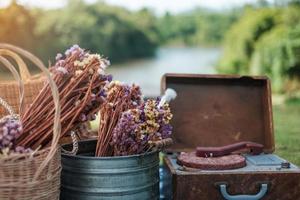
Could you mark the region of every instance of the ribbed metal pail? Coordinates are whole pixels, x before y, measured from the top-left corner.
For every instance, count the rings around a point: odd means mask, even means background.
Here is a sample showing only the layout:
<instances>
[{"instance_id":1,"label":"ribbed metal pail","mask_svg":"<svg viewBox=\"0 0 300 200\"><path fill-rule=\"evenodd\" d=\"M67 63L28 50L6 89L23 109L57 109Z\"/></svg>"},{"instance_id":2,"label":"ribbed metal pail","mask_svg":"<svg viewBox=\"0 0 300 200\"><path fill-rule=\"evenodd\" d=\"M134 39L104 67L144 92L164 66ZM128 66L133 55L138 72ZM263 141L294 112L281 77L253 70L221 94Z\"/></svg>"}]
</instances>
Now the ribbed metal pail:
<instances>
[{"instance_id":1,"label":"ribbed metal pail","mask_svg":"<svg viewBox=\"0 0 300 200\"><path fill-rule=\"evenodd\" d=\"M66 200L121 200L152 200L159 199L159 157L158 152L151 152L146 154L129 156L115 157L94 157L94 154L96 146L96 140L80 141L78 155L74 156L65 154L62 154L62 161L61 194L61 199ZM62 147L66 149L71 149L73 145L69 144Z\"/></svg>"}]
</instances>

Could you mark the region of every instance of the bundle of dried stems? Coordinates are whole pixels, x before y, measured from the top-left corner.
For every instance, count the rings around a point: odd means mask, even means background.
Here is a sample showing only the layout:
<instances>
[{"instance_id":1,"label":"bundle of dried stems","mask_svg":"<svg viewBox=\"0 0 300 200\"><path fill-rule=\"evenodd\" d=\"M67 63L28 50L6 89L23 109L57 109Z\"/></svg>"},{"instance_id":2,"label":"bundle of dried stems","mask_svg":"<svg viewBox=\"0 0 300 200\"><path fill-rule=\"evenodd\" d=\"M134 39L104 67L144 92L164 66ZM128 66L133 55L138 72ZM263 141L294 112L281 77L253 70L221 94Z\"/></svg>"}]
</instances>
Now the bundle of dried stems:
<instances>
[{"instance_id":1,"label":"bundle of dried stems","mask_svg":"<svg viewBox=\"0 0 300 200\"><path fill-rule=\"evenodd\" d=\"M172 119L172 115L169 106L169 104L165 102L162 106L158 106L161 101L157 100L149 99L140 106L135 109L131 109L127 111L122 113L122 115L113 131L113 138L111 144L114 148L113 152L115 156L124 156L145 153L166 146L170 144L169 140L172 132L172 127L170 124L170 120Z\"/></svg>"},{"instance_id":2,"label":"bundle of dried stems","mask_svg":"<svg viewBox=\"0 0 300 200\"><path fill-rule=\"evenodd\" d=\"M111 82L107 90L107 100L100 110L100 121L98 133L98 138L96 150L95 155L99 157L109 156L113 156L113 148L110 144L113 136L113 130L118 122L119 119L124 111L135 108L143 102L141 92L139 87L135 85L130 86L119 82Z\"/></svg>"},{"instance_id":3,"label":"bundle of dried stems","mask_svg":"<svg viewBox=\"0 0 300 200\"><path fill-rule=\"evenodd\" d=\"M53 78L58 87L61 107L61 125L62 129L60 137L63 137L71 131L75 131L79 126L83 122L94 119L102 104L104 103L106 94L104 88L111 80L111 75L104 75L104 69L110 63L96 54L90 54L76 45L67 50L64 56L62 54L58 54L56 58L57 62L50 70ZM17 140L17 145L34 149L40 146L46 146L51 141L52 137L53 117L55 112L53 99L51 95L49 84L47 83L33 102L23 115L20 117L23 125L23 133Z\"/></svg>"}]
</instances>

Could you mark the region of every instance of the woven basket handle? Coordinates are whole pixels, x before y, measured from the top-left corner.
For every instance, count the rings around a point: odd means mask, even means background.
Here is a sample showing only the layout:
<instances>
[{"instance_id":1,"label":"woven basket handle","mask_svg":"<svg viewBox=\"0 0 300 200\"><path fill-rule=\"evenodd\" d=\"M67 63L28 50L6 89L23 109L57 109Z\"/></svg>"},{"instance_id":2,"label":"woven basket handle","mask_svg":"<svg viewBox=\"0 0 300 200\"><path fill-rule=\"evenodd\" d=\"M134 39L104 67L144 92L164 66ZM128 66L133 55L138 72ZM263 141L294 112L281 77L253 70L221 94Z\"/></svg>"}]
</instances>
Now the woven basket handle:
<instances>
[{"instance_id":1,"label":"woven basket handle","mask_svg":"<svg viewBox=\"0 0 300 200\"><path fill-rule=\"evenodd\" d=\"M23 103L24 95L24 86L20 76L19 75L17 71L11 63L5 58L1 56L2 49L0 49L0 62L3 63L4 66L10 70L14 77L18 82L19 87L19 91L20 107L20 113L22 112L22 108L24 107ZM19 118L15 113L13 109L5 100L0 97L0 104L6 109L9 114L15 118Z\"/></svg>"},{"instance_id":2,"label":"woven basket handle","mask_svg":"<svg viewBox=\"0 0 300 200\"><path fill-rule=\"evenodd\" d=\"M49 83L54 102L55 110L54 122L53 131L53 138L51 144L50 150L44 161L42 162L40 167L37 170L34 176L34 180L36 180L47 166L55 154L57 150L59 140L61 131L61 127L60 118L61 110L59 98L59 94L58 89L48 70L44 65L41 60L40 60L35 56L29 52L23 49L9 44L1 43L0 44L0 48L4 48L9 49L27 58L35 64L45 75Z\"/></svg>"},{"instance_id":3,"label":"woven basket handle","mask_svg":"<svg viewBox=\"0 0 300 200\"><path fill-rule=\"evenodd\" d=\"M12 107L2 98L0 96L0 105L2 105L9 114L11 116L17 116L14 111ZM1 60L1 56L0 58ZM1 118L0 120L1 122Z\"/></svg>"},{"instance_id":4,"label":"woven basket handle","mask_svg":"<svg viewBox=\"0 0 300 200\"><path fill-rule=\"evenodd\" d=\"M20 77L18 72L17 72L15 68L6 58L2 57L2 55L6 55L11 57L14 58L19 66L23 63L25 64L21 57L16 54L15 53L11 51L6 49L1 49L0 47L0 50L1 62L10 70L14 77L18 82L19 88L19 94L20 104L19 111L20 117L23 113L24 109L24 85Z\"/></svg>"},{"instance_id":5,"label":"woven basket handle","mask_svg":"<svg viewBox=\"0 0 300 200\"><path fill-rule=\"evenodd\" d=\"M0 50L5 50L0 53L2 55L8 56L15 60L18 66L22 80L30 80L32 76L31 75L26 64L21 57L14 53L14 52L8 50L12 50L14 49L10 48L10 45L7 46L6 44L0 43Z\"/></svg>"}]
</instances>

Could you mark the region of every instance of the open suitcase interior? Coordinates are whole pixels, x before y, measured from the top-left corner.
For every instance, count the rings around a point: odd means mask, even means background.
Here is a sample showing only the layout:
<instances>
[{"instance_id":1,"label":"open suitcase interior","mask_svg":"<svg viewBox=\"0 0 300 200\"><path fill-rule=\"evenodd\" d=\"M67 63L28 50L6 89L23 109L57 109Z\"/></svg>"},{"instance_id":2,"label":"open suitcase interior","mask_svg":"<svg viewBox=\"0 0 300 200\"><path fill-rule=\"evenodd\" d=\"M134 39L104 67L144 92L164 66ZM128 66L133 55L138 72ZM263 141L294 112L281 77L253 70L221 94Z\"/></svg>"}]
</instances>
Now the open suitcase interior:
<instances>
[{"instance_id":1,"label":"open suitcase interior","mask_svg":"<svg viewBox=\"0 0 300 200\"><path fill-rule=\"evenodd\" d=\"M162 80L162 92L166 88L173 88L177 93L177 98L170 103L174 117L172 123L174 144L166 152L165 161L172 178L173 194L173 199L180 199L184 196L189 199L198 199L197 196L209 196L213 199L226 199L220 187L225 187L229 183L233 184L235 179L239 181L228 192L235 193L248 193L252 195L242 195L241 198L251 197L256 194L265 193L275 190L275 185L287 178L291 180L300 177L300 171L298 167L273 153L275 149L270 81L265 77L232 76L214 75L170 74L166 74ZM248 142L258 144L262 146L261 152L254 154L249 151L233 151L220 157L207 154L203 157L197 156L197 148L218 147L230 146L242 142ZM300 195L297 191L300 187L299 181L294 180L291 187L293 198ZM211 169L203 167L208 162ZM256 180L252 187L250 179ZM267 194L262 194L265 198L269 199ZM237 164L233 168L230 163ZM195 189L187 191L189 187ZM247 186L244 188L236 188L238 187ZM287 174L287 177L282 176Z\"/></svg>"}]
</instances>

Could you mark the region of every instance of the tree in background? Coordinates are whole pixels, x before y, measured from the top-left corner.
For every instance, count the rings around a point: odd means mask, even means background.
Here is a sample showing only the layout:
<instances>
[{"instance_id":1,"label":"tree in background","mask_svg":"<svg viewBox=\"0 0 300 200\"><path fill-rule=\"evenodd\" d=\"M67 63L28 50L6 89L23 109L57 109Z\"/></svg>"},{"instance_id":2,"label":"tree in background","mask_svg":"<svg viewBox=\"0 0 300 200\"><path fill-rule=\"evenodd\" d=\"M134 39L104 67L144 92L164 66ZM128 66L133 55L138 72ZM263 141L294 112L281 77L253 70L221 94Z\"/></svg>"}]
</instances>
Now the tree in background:
<instances>
[{"instance_id":1,"label":"tree in background","mask_svg":"<svg viewBox=\"0 0 300 200\"><path fill-rule=\"evenodd\" d=\"M222 41L226 31L227 31L233 22L235 22L240 14L240 10L233 10L222 12L211 11L206 9L201 8L197 8L188 12L175 15L171 15L170 13L166 13L163 17L159 18L157 22L160 36L161 43L174 45L174 44L194 46L200 45L209 46L219 46Z\"/></svg>"},{"instance_id":2,"label":"tree in background","mask_svg":"<svg viewBox=\"0 0 300 200\"><path fill-rule=\"evenodd\" d=\"M107 5L102 2L98 2L91 4L87 4L83 1L79 0L69 0L68 5L64 8L52 10L28 9L13 2L8 8L0 9L0 41L14 44L30 50L42 58L46 62L53 59L56 53L64 50L73 44L78 44L83 47L92 51L100 52L111 60L116 62L134 58L153 56L158 44L153 33L153 29L155 22L148 19L155 17L149 12L141 11L138 13L130 12L120 7ZM143 14L143 19L136 24L134 18Z\"/></svg>"},{"instance_id":3,"label":"tree in background","mask_svg":"<svg viewBox=\"0 0 300 200\"><path fill-rule=\"evenodd\" d=\"M273 85L273 90L276 92L284 92L298 89L300 73L300 7L294 4L288 4L284 7L270 6L261 8L248 8L240 19L231 28L226 35L223 57L220 62L219 71L223 73L230 73L260 75L267 75L271 78Z\"/></svg>"},{"instance_id":4,"label":"tree in background","mask_svg":"<svg viewBox=\"0 0 300 200\"><path fill-rule=\"evenodd\" d=\"M69 46L72 44L77 43L81 46L96 52L100 52L113 61L121 61L133 58L152 56L154 53L157 46L156 42L147 33L149 27L145 26L143 27L133 23L131 19L134 14L122 8L114 6L109 6L100 2L93 4L86 4L82 1L77 0L73 0L63 9L47 11L39 22L39 33L42 35L48 35L45 42L49 48L56 52ZM52 42L56 40L56 45Z\"/></svg>"},{"instance_id":5,"label":"tree in background","mask_svg":"<svg viewBox=\"0 0 300 200\"><path fill-rule=\"evenodd\" d=\"M36 25L36 21L33 15L28 10L21 6L16 3L16 1L12 1L12 3L5 9L0 9L0 42L5 42L15 44L30 50L34 50L34 46L36 38L35 34L34 29Z\"/></svg>"},{"instance_id":6,"label":"tree in background","mask_svg":"<svg viewBox=\"0 0 300 200\"><path fill-rule=\"evenodd\" d=\"M258 12L252 8L247 8L245 12L241 18L234 24L226 34L224 45L224 55L219 69L221 72L232 73L246 73L250 70L248 68L250 60L253 53L255 44L260 37L265 33L272 29L272 28L276 23L276 16L279 12L275 9L262 9Z\"/></svg>"},{"instance_id":7,"label":"tree in background","mask_svg":"<svg viewBox=\"0 0 300 200\"><path fill-rule=\"evenodd\" d=\"M164 16L160 17L156 16L149 10L145 9L135 12L129 11L121 7L108 5L101 1L90 4L85 3L83 0L69 0L66 6L62 8L49 10L37 9L30 9L19 5L14 1L8 8L0 9L0 21L1 25L0 34L0 41L14 44L30 50L42 58L45 62L52 61L56 53L62 51L75 43L85 48L93 51L102 53L114 62L118 62L130 59L153 56L157 47L160 45L208 45L218 46L223 39L223 36L228 28L239 16L239 12L233 12L229 11L224 13L220 12L210 11L206 9L197 8L189 12L173 15L168 13Z\"/></svg>"}]
</instances>

